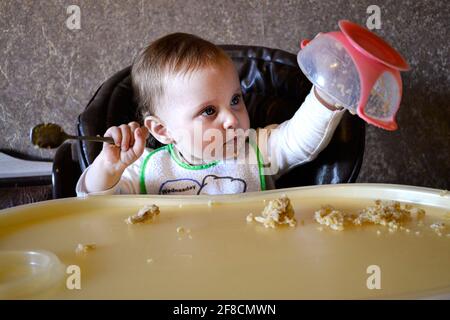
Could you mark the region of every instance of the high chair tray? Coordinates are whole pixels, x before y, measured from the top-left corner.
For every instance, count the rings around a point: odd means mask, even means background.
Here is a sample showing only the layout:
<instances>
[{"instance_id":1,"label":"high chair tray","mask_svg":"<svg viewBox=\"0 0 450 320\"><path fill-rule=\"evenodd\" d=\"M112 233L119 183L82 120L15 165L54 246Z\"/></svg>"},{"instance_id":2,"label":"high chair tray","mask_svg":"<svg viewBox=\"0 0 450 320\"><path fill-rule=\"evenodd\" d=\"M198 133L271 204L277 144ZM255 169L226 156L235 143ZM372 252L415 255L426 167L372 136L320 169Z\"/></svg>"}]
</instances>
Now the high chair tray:
<instances>
[{"instance_id":1,"label":"high chair tray","mask_svg":"<svg viewBox=\"0 0 450 320\"><path fill-rule=\"evenodd\" d=\"M443 190L396 185L372 184L344 184L303 187L233 195L207 196L97 196L56 200L21 206L0 211L0 252L15 250L46 250L56 255L67 271L56 286L34 291L3 291L4 298L107 299L312 299L420 298L450 298L450 196ZM389 232L387 227L376 225L349 227L342 231L334 231L315 222L313 213L327 203L342 211L354 213L374 203L376 199L401 201L426 210L423 225L418 224L414 218L400 230ZM261 223L245 221L248 214L259 215L269 200L275 199L284 194L290 198L298 223L296 227L265 228ZM161 213L149 223L129 225L123 221L147 204L157 204ZM448 228L439 235L429 225L444 222ZM94 249L76 253L78 244L96 244ZM8 279L8 270L2 270L0 284Z\"/></svg>"}]
</instances>

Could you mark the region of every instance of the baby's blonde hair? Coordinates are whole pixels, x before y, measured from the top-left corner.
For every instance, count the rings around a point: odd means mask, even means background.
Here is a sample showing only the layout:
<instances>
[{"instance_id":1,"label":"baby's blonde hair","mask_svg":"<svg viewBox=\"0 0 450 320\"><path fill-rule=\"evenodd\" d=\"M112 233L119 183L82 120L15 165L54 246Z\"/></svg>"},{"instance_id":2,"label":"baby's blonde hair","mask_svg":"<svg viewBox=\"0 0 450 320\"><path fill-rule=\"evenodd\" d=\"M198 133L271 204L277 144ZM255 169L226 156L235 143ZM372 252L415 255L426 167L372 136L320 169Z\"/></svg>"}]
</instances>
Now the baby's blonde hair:
<instances>
[{"instance_id":1,"label":"baby's blonde hair","mask_svg":"<svg viewBox=\"0 0 450 320\"><path fill-rule=\"evenodd\" d=\"M227 61L231 62L230 58L222 49L210 42L191 34L181 33L173 33L158 39L151 43L139 52L134 61L131 73L133 90L138 103L138 110L143 118L156 113L158 104L160 100L164 95L168 77L172 75L183 74L197 70L204 67L220 65Z\"/></svg>"}]
</instances>

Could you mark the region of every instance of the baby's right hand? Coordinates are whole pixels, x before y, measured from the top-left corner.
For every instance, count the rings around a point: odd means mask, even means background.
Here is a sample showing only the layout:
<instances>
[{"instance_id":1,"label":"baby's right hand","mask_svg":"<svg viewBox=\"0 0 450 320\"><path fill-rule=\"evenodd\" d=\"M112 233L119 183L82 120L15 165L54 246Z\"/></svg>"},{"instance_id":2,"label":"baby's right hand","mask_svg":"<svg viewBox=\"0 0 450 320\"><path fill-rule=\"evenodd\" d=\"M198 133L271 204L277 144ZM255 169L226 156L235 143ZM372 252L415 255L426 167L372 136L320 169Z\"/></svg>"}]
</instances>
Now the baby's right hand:
<instances>
[{"instance_id":1,"label":"baby's right hand","mask_svg":"<svg viewBox=\"0 0 450 320\"><path fill-rule=\"evenodd\" d=\"M112 137L115 143L115 145L104 143L102 151L99 156L104 164L112 172L122 172L127 167L137 160L143 153L145 146L145 142L149 132L145 126L140 127L140 125L136 122L130 122L128 125L124 124L117 127L114 126L109 128L105 133L104 137Z\"/></svg>"}]
</instances>

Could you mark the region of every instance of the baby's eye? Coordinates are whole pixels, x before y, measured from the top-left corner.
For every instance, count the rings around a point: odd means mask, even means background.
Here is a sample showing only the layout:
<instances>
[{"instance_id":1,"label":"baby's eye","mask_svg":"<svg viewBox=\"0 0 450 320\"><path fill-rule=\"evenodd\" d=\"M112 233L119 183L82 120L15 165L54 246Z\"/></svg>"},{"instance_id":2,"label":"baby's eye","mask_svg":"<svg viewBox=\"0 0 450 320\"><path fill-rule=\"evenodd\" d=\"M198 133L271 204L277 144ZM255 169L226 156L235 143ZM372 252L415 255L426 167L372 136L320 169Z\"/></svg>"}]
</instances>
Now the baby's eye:
<instances>
[{"instance_id":1,"label":"baby's eye","mask_svg":"<svg viewBox=\"0 0 450 320\"><path fill-rule=\"evenodd\" d=\"M203 110L202 115L205 116L210 116L214 114L215 112L215 108L212 106L208 106Z\"/></svg>"},{"instance_id":2,"label":"baby's eye","mask_svg":"<svg viewBox=\"0 0 450 320\"><path fill-rule=\"evenodd\" d=\"M241 99L241 95L239 94L238 94L234 96L233 97L231 101L231 105L235 105L239 104L239 103Z\"/></svg>"}]
</instances>

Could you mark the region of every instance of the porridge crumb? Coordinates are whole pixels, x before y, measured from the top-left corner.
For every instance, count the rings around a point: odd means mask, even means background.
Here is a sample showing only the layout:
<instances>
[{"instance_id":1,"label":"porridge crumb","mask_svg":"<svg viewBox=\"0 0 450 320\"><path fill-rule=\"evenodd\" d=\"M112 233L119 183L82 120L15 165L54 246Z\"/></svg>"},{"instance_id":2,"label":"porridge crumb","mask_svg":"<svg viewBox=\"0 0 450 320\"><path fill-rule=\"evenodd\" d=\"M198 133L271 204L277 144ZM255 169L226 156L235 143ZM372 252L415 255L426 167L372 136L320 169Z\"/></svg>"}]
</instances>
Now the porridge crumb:
<instances>
[{"instance_id":1,"label":"porridge crumb","mask_svg":"<svg viewBox=\"0 0 450 320\"><path fill-rule=\"evenodd\" d=\"M160 211L159 212L159 207L155 205L146 205L138 211L138 213L125 219L126 224L134 224L141 223L152 220L156 215L159 215Z\"/></svg>"},{"instance_id":2,"label":"porridge crumb","mask_svg":"<svg viewBox=\"0 0 450 320\"><path fill-rule=\"evenodd\" d=\"M442 233L446 231L447 227L444 222L437 222L430 225L430 228L433 229L438 236L442 236Z\"/></svg>"},{"instance_id":3,"label":"porridge crumb","mask_svg":"<svg viewBox=\"0 0 450 320\"><path fill-rule=\"evenodd\" d=\"M398 202L394 201L386 201L376 200L374 206L370 206L364 209L359 213L357 217L353 222L356 225L363 225L364 223L379 224L377 225L387 226L390 232L396 231L401 228L403 223L409 221L411 218L411 211L412 207L409 205L403 205ZM423 211L423 215L425 214Z\"/></svg>"},{"instance_id":4,"label":"porridge crumb","mask_svg":"<svg viewBox=\"0 0 450 320\"><path fill-rule=\"evenodd\" d=\"M319 224L327 226L333 230L340 231L344 230L344 225L346 218L346 214L340 211L335 209L331 206L324 206L319 210L315 212L314 218Z\"/></svg>"},{"instance_id":5,"label":"porridge crumb","mask_svg":"<svg viewBox=\"0 0 450 320\"><path fill-rule=\"evenodd\" d=\"M269 201L269 202L262 211L261 216L254 217L254 220L258 222L263 224L267 228L274 228L281 225L286 224L292 227L296 226L297 221L294 216L295 213L290 202L290 200L284 193L280 198L273 200ZM249 219L247 215L247 221Z\"/></svg>"},{"instance_id":6,"label":"porridge crumb","mask_svg":"<svg viewBox=\"0 0 450 320\"><path fill-rule=\"evenodd\" d=\"M177 227L176 231L178 232L176 233L184 233L185 231L186 230L182 227Z\"/></svg>"},{"instance_id":7,"label":"porridge crumb","mask_svg":"<svg viewBox=\"0 0 450 320\"><path fill-rule=\"evenodd\" d=\"M190 233L190 229L182 227L183 226L179 226L180 227L177 227L176 231L178 232L176 233L182 234L186 234L184 233L188 234Z\"/></svg>"},{"instance_id":8,"label":"porridge crumb","mask_svg":"<svg viewBox=\"0 0 450 320\"><path fill-rule=\"evenodd\" d=\"M425 216L425 210L414 207L408 204L402 204L396 201L386 201L376 200L374 205L366 207L356 215L349 214L338 210L330 206L326 206L315 212L315 220L320 224L327 226L332 229L338 231L342 231L346 226L350 225L361 226L365 224L381 225L387 227L389 232L392 233L399 230L408 233L412 231L404 226L405 223L410 221L412 214L416 215L418 225L423 224L423 220Z\"/></svg>"},{"instance_id":9,"label":"porridge crumb","mask_svg":"<svg viewBox=\"0 0 450 320\"><path fill-rule=\"evenodd\" d=\"M96 244L94 243L87 244L83 244L79 243L76 248L75 251L77 254L84 253L86 253L95 249L96 249Z\"/></svg>"}]
</instances>

